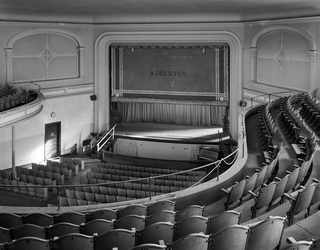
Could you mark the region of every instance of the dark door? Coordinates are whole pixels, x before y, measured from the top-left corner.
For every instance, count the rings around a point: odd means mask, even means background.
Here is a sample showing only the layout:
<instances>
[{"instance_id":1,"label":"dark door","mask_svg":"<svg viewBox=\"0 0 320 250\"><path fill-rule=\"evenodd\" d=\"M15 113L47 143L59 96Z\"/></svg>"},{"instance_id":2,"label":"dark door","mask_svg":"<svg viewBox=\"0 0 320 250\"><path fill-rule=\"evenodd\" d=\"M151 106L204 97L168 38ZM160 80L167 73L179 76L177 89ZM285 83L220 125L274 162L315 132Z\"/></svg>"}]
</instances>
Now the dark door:
<instances>
[{"instance_id":1,"label":"dark door","mask_svg":"<svg viewBox=\"0 0 320 250\"><path fill-rule=\"evenodd\" d=\"M61 135L60 137L61 129L61 122L57 122L53 123L45 124L45 160L56 157L60 155L60 143Z\"/></svg>"}]
</instances>

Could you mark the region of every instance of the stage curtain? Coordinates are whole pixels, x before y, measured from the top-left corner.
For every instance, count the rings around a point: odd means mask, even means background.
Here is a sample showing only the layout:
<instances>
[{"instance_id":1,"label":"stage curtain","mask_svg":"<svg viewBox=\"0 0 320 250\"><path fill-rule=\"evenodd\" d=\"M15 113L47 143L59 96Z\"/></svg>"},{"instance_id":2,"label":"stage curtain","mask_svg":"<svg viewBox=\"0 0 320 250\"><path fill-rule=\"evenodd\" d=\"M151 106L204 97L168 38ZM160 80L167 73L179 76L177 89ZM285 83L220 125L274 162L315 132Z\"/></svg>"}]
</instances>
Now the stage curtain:
<instances>
[{"instance_id":1,"label":"stage curtain","mask_svg":"<svg viewBox=\"0 0 320 250\"><path fill-rule=\"evenodd\" d=\"M223 126L223 119L225 115L226 106L211 105L189 104L161 103L155 103L127 102L125 103L118 103L118 111L120 111L123 122L152 122L159 123L178 124L182 125L205 126L210 126L214 125Z\"/></svg>"}]
</instances>

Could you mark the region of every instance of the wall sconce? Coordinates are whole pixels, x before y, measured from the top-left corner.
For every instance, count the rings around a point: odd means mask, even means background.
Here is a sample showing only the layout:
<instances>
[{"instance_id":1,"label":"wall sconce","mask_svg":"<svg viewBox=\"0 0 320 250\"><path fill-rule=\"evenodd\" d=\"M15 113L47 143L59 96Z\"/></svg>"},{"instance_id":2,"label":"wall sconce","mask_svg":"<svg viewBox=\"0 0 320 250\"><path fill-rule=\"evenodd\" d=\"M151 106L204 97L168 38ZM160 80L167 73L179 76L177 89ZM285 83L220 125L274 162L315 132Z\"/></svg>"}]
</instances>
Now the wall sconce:
<instances>
[{"instance_id":1,"label":"wall sconce","mask_svg":"<svg viewBox=\"0 0 320 250\"><path fill-rule=\"evenodd\" d=\"M55 112L51 112L50 115L50 116L53 120L56 116L56 113Z\"/></svg>"}]
</instances>

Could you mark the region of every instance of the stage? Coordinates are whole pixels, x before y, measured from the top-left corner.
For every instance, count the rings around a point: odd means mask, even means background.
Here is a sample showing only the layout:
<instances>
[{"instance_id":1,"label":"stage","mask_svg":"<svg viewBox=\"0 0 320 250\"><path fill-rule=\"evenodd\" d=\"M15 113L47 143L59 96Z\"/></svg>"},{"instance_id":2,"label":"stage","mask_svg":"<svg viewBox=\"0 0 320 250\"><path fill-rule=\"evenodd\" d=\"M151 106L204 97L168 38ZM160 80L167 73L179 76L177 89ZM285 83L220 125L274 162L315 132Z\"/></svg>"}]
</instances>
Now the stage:
<instances>
[{"instance_id":1,"label":"stage","mask_svg":"<svg viewBox=\"0 0 320 250\"><path fill-rule=\"evenodd\" d=\"M219 144L223 141L230 140L229 136L224 135L222 127L197 127L185 125L164 124L156 123L121 123L116 126L115 135L116 138L114 146L114 152L118 154L123 155L147 158L172 160L191 161L197 161L199 156L200 149L206 146L212 147L218 150L219 148Z\"/></svg>"},{"instance_id":2,"label":"stage","mask_svg":"<svg viewBox=\"0 0 320 250\"><path fill-rule=\"evenodd\" d=\"M123 138L137 140L147 140L152 141L181 143L196 144L218 144L222 141L230 139L230 137L225 135L223 131L222 127L199 127L184 125L167 124L155 123L121 123L117 125L115 132L115 136L118 138Z\"/></svg>"}]
</instances>

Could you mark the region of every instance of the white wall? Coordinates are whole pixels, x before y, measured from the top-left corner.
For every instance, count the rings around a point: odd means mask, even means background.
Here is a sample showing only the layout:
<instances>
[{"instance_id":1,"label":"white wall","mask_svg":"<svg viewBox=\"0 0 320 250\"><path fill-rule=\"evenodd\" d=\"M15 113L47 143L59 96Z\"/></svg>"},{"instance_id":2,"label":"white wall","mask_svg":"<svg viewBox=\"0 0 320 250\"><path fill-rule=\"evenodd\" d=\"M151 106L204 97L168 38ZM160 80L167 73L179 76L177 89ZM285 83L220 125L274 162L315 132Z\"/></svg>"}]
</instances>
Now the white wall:
<instances>
[{"instance_id":1,"label":"white wall","mask_svg":"<svg viewBox=\"0 0 320 250\"><path fill-rule=\"evenodd\" d=\"M93 126L92 121L93 121L92 116L93 114L92 109L93 105L88 94L83 95L78 95L47 99L43 103L43 110L37 115L24 121L19 122L15 124L15 157L16 165L26 164L31 162L40 163L44 161L44 129L46 123L57 122L61 121L61 153L67 153L74 144L81 145L82 140L86 139L90 133ZM11 166L11 127L8 127L0 129L0 150L1 154L0 161L0 168L6 168ZM51 117L51 112L55 112L55 117Z\"/></svg>"}]
</instances>

